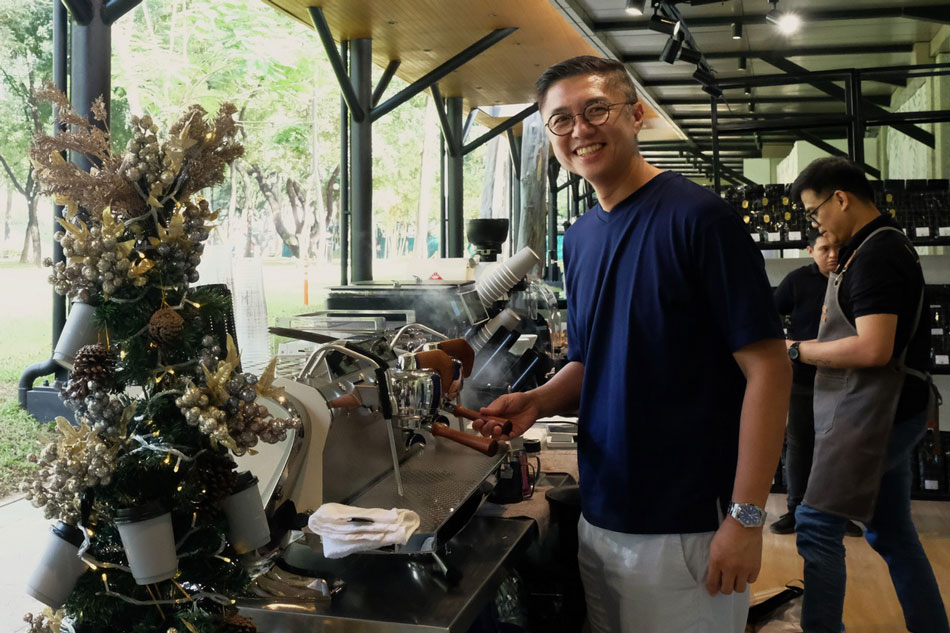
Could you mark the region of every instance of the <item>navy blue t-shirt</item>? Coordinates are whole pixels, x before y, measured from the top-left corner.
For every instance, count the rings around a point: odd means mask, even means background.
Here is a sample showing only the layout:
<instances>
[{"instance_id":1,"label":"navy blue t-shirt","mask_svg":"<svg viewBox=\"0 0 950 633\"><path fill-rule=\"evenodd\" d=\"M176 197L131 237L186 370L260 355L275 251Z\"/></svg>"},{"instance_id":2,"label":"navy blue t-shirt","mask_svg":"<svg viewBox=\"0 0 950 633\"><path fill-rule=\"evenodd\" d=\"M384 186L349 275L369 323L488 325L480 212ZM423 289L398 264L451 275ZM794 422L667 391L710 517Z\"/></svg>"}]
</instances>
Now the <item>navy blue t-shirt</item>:
<instances>
[{"instance_id":1,"label":"navy blue t-shirt","mask_svg":"<svg viewBox=\"0 0 950 633\"><path fill-rule=\"evenodd\" d=\"M579 415L578 453L583 514L588 521L602 528L627 533L684 533L717 530L721 511L730 498L736 467L739 423L745 380L731 353L752 343L783 336L762 257L735 212L717 196L673 172L663 172L607 213L598 205L579 218L566 233L564 244L565 276L568 305L568 359L584 363L585 370Z\"/></svg>"}]
</instances>

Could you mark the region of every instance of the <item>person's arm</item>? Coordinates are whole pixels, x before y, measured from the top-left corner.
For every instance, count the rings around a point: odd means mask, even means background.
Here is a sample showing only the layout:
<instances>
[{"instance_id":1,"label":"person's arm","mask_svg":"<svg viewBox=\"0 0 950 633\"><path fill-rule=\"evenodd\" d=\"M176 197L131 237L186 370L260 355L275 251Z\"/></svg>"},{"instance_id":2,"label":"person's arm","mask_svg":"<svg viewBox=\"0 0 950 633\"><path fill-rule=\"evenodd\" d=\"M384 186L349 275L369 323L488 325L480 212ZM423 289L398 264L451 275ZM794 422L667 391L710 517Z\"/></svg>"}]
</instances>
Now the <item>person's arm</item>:
<instances>
[{"instance_id":1,"label":"person's arm","mask_svg":"<svg viewBox=\"0 0 950 633\"><path fill-rule=\"evenodd\" d=\"M832 341L804 341L799 343L799 362L833 368L854 368L883 366L889 362L893 355L898 318L896 314L871 314L855 318L856 335Z\"/></svg>"},{"instance_id":2,"label":"person's arm","mask_svg":"<svg viewBox=\"0 0 950 633\"><path fill-rule=\"evenodd\" d=\"M512 421L513 430L510 436L500 435L500 428L496 425L486 427L483 420L474 421L473 429L484 434L490 429L498 439L505 440L522 435L537 419L552 415L570 413L578 409L584 373L583 363L574 360L566 365L544 384L528 392L507 394L500 397L479 412L483 415L508 418Z\"/></svg>"},{"instance_id":3,"label":"person's arm","mask_svg":"<svg viewBox=\"0 0 950 633\"><path fill-rule=\"evenodd\" d=\"M774 295L775 305L780 316L787 316L791 314L794 308L794 294L792 288L792 274L786 276L775 290Z\"/></svg>"},{"instance_id":4,"label":"person's arm","mask_svg":"<svg viewBox=\"0 0 950 633\"><path fill-rule=\"evenodd\" d=\"M746 378L746 386L741 412L737 469L733 488L732 501L739 503L751 503L764 508L781 451L790 394L792 371L782 339L766 339L743 347L732 355ZM757 578L761 564L762 528L746 528L728 515L721 525L712 541L706 583L710 594L741 592Z\"/></svg>"}]
</instances>

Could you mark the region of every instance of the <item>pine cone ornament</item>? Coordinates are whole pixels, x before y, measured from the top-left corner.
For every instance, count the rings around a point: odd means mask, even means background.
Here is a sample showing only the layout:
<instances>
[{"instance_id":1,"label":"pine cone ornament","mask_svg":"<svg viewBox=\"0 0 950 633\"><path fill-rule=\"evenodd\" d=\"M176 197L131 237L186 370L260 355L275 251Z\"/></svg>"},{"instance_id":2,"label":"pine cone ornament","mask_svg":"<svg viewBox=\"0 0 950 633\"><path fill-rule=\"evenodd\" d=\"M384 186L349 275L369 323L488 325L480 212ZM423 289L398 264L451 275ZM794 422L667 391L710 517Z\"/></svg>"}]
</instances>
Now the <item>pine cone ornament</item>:
<instances>
[{"instance_id":1,"label":"pine cone ornament","mask_svg":"<svg viewBox=\"0 0 950 633\"><path fill-rule=\"evenodd\" d=\"M249 618L237 615L227 615L223 617L223 624L219 630L223 633L256 633L257 629L253 621Z\"/></svg>"},{"instance_id":2,"label":"pine cone ornament","mask_svg":"<svg viewBox=\"0 0 950 633\"><path fill-rule=\"evenodd\" d=\"M202 456L198 469L198 477L208 502L215 503L229 496L235 485L237 478L235 470L236 464L228 454L213 453L209 455Z\"/></svg>"},{"instance_id":3,"label":"pine cone ornament","mask_svg":"<svg viewBox=\"0 0 950 633\"><path fill-rule=\"evenodd\" d=\"M182 332L184 321L178 312L168 307L157 310L151 317L148 324L148 331L151 338L157 343L161 345L166 345L175 341Z\"/></svg>"},{"instance_id":4,"label":"pine cone ornament","mask_svg":"<svg viewBox=\"0 0 950 633\"><path fill-rule=\"evenodd\" d=\"M105 344L98 343L82 347L77 353L69 380L62 392L61 396L66 405L76 408L89 395L92 388L101 391L107 391L112 388L114 381L116 358Z\"/></svg>"}]
</instances>

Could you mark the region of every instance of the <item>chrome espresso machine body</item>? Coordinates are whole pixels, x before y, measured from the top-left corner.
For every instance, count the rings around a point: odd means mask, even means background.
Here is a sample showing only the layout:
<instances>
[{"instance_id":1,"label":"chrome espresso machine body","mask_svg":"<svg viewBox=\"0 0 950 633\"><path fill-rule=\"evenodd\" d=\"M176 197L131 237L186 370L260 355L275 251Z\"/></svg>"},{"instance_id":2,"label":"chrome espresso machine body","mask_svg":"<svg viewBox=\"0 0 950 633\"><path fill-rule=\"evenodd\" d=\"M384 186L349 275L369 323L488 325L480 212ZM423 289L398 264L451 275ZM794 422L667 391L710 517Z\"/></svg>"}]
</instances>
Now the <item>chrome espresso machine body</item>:
<instances>
[{"instance_id":1,"label":"chrome espresso machine body","mask_svg":"<svg viewBox=\"0 0 950 633\"><path fill-rule=\"evenodd\" d=\"M494 485L497 469L506 456L495 440L454 428L450 411L459 412L457 400L474 365L474 351L464 339L451 339L423 325L413 324L378 335L358 335L317 345L291 378L279 378L274 385L285 387L285 401L272 407L293 408L302 420L302 429L282 444L262 447L259 453L239 458L239 467L257 474L273 533L283 533L252 585L258 598L241 600L238 607L264 630L311 631L332 623L333 631L408 631L390 620L416 618L419 605L405 604L397 616L375 611L380 604L368 605L360 592L387 581L409 592L419 590L398 579L408 576L423 585L449 586L460 551L446 551L446 543L465 527ZM404 546L391 546L337 560L324 558L319 538L305 529L306 518L326 501L370 508L406 508L419 514L420 526ZM496 556L498 566L514 543L496 543L480 556ZM300 331L301 336L312 339L325 338L322 333ZM432 618L446 616L444 603L431 613ZM451 608L470 609L468 597ZM346 584L348 593L332 595ZM447 592L457 601L457 588Z\"/></svg>"}]
</instances>

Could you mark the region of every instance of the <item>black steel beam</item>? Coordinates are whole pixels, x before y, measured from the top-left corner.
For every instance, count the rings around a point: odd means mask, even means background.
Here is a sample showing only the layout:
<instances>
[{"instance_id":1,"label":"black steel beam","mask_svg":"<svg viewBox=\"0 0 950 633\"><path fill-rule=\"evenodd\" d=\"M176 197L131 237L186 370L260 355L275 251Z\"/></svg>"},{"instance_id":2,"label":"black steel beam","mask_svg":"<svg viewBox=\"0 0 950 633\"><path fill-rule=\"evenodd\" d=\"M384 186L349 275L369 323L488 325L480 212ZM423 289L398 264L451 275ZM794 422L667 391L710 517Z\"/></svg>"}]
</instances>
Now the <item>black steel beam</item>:
<instances>
[{"instance_id":1,"label":"black steel beam","mask_svg":"<svg viewBox=\"0 0 950 633\"><path fill-rule=\"evenodd\" d=\"M903 18L924 20L947 24L950 23L950 16L945 6L935 5L914 5L901 7L855 8L844 9L796 11L806 25L824 21L872 19L883 18ZM727 15L704 17L692 17L687 21L690 29L709 27L729 26L734 23L749 25L767 24L765 13L744 15ZM641 19L618 19L594 21L591 28L595 31L618 31L649 30L649 20Z\"/></svg>"},{"instance_id":2,"label":"black steel beam","mask_svg":"<svg viewBox=\"0 0 950 633\"><path fill-rule=\"evenodd\" d=\"M763 113L759 112L753 113L733 112L731 113L719 113L719 119L723 120L730 119L757 120L783 119L792 116L788 113L783 112ZM709 121L708 114L690 113L671 114L672 119L678 122L691 120L702 121ZM830 116L841 116L841 112L817 112L815 113L809 113L809 116L823 117Z\"/></svg>"},{"instance_id":3,"label":"black steel beam","mask_svg":"<svg viewBox=\"0 0 950 633\"><path fill-rule=\"evenodd\" d=\"M785 73L763 75L738 75L724 76L720 74L716 76L716 85L723 90L729 90L750 87L760 87L774 85L788 85L793 76ZM697 81L691 77L669 79L644 79L639 82L641 86L650 88L655 87L688 87L697 85ZM893 76L877 76L873 78L865 78L864 81L871 81L904 87L907 83L906 76L896 72Z\"/></svg>"},{"instance_id":4,"label":"black steel beam","mask_svg":"<svg viewBox=\"0 0 950 633\"><path fill-rule=\"evenodd\" d=\"M847 153L840 150L816 135L806 130L800 130L798 133L801 138L822 150L834 156L838 156L846 158L851 158ZM857 164L868 174L880 180L881 174L879 170L862 162Z\"/></svg>"},{"instance_id":5,"label":"black steel beam","mask_svg":"<svg viewBox=\"0 0 950 633\"><path fill-rule=\"evenodd\" d=\"M776 96L754 97L755 104L764 103L812 103L845 102L843 93L841 97L828 95L800 96ZM708 103L708 97L685 97L683 98L661 98L656 101L660 105L703 105ZM875 95L864 99L872 105L882 104L889 105L890 95ZM728 100L739 104L749 99L738 99Z\"/></svg>"},{"instance_id":6,"label":"black steel beam","mask_svg":"<svg viewBox=\"0 0 950 633\"><path fill-rule=\"evenodd\" d=\"M372 280L375 238L372 219L373 202L372 147L372 121L368 116L359 121L353 115L350 152L351 160L351 281L356 282ZM368 38L350 40L350 78L353 94L360 106L369 105L372 94L372 40Z\"/></svg>"},{"instance_id":7,"label":"black steel beam","mask_svg":"<svg viewBox=\"0 0 950 633\"><path fill-rule=\"evenodd\" d=\"M349 200L350 187L349 152L351 115L345 99L341 96L341 102L340 124L341 128L340 187L340 225L341 285L347 285L349 280L349 258L350 204ZM340 43L341 65L344 70L344 74L349 75L349 62L348 57L349 43L344 41Z\"/></svg>"},{"instance_id":8,"label":"black steel beam","mask_svg":"<svg viewBox=\"0 0 950 633\"><path fill-rule=\"evenodd\" d=\"M100 13L103 21L107 25L111 25L129 11L136 7L143 0L109 0L103 5Z\"/></svg>"},{"instance_id":9,"label":"black steel beam","mask_svg":"<svg viewBox=\"0 0 950 633\"><path fill-rule=\"evenodd\" d=\"M515 115L510 117L504 122L498 125L471 142L463 146L461 150L463 155L467 154L498 135L507 131L513 128L519 123L538 110L537 104L532 104Z\"/></svg>"},{"instance_id":10,"label":"black steel beam","mask_svg":"<svg viewBox=\"0 0 950 633\"><path fill-rule=\"evenodd\" d=\"M745 176L725 167L721 167L722 174L734 182L743 182L741 183L752 185L757 184L745 177ZM688 147L683 149L698 157L705 162L715 167L713 159L707 156L696 147Z\"/></svg>"},{"instance_id":11,"label":"black steel beam","mask_svg":"<svg viewBox=\"0 0 950 633\"><path fill-rule=\"evenodd\" d=\"M894 124L894 128L932 148L935 144L934 135L911 124ZM788 73L805 74L808 70L791 61L780 56L769 54L762 59ZM846 100L846 91L829 81L808 82L827 94L838 99ZM885 115L890 113L877 105L874 98L865 98L860 101L861 108L867 110L867 114L876 115ZM857 87L860 91L860 82L857 82Z\"/></svg>"},{"instance_id":12,"label":"black steel beam","mask_svg":"<svg viewBox=\"0 0 950 633\"><path fill-rule=\"evenodd\" d=\"M824 56L836 56L840 55L851 56L865 54L896 53L912 52L914 43L900 43L896 44L862 45L854 46L822 47L803 47L773 50L767 49L741 50L704 52L703 56L707 59L731 59L741 57L756 57L764 59L768 55L783 57ZM659 61L657 53L648 54L620 54L620 61L626 63L634 63L655 62Z\"/></svg>"},{"instance_id":13,"label":"black steel beam","mask_svg":"<svg viewBox=\"0 0 950 633\"><path fill-rule=\"evenodd\" d=\"M477 110L477 108L471 107L465 121L462 132L462 135L459 141L460 144L464 144L469 135L472 128L474 124Z\"/></svg>"},{"instance_id":14,"label":"black steel beam","mask_svg":"<svg viewBox=\"0 0 950 633\"><path fill-rule=\"evenodd\" d=\"M401 60L395 59L389 62L372 94L372 107L376 107L376 106L387 88L401 63Z\"/></svg>"},{"instance_id":15,"label":"black steel beam","mask_svg":"<svg viewBox=\"0 0 950 633\"><path fill-rule=\"evenodd\" d=\"M721 191L721 172L723 166L720 160L719 147L718 118L718 103L716 97L710 97L709 101L710 105L710 111L711 127L713 135L712 144L713 162L712 160L713 170L713 180L714 190L718 195Z\"/></svg>"},{"instance_id":16,"label":"black steel beam","mask_svg":"<svg viewBox=\"0 0 950 633\"><path fill-rule=\"evenodd\" d=\"M906 112L892 113L868 118L865 121L866 126L892 125L899 122L920 124L927 123L940 123L950 121L950 110L936 110L934 111Z\"/></svg>"},{"instance_id":17,"label":"black steel beam","mask_svg":"<svg viewBox=\"0 0 950 633\"><path fill-rule=\"evenodd\" d=\"M308 7L312 22L324 48L341 90L344 99L350 110L354 123L362 122L366 115L357 97L349 78L345 70L328 24L326 20L321 7Z\"/></svg>"},{"instance_id":18,"label":"black steel beam","mask_svg":"<svg viewBox=\"0 0 950 633\"><path fill-rule=\"evenodd\" d=\"M454 155L450 154L447 158L447 224L446 229L447 257L460 257L464 256L463 169L464 158L460 150ZM451 97L446 100L446 113L449 129L453 138L460 138L462 133L462 114L463 106L462 97Z\"/></svg>"},{"instance_id":19,"label":"black steel beam","mask_svg":"<svg viewBox=\"0 0 950 633\"><path fill-rule=\"evenodd\" d=\"M65 5L61 2L53 2L53 78L56 88L64 94L68 94L67 80L68 66L68 17ZM66 297L52 291L52 350L55 348L66 321ZM54 264L65 261L65 256L60 242L54 239L52 246L52 257ZM54 204L54 226L57 219L64 219L64 205ZM60 125L54 125L54 135L58 136L65 131L65 127ZM54 108L54 120L59 114L58 108ZM63 159L68 159L66 152L62 152Z\"/></svg>"},{"instance_id":20,"label":"black steel beam","mask_svg":"<svg viewBox=\"0 0 950 633\"><path fill-rule=\"evenodd\" d=\"M518 29L514 27L507 27L493 31L423 76L380 105L372 109L371 118L375 121L417 94L427 89L446 76L506 37Z\"/></svg>"},{"instance_id":21,"label":"black steel beam","mask_svg":"<svg viewBox=\"0 0 950 633\"><path fill-rule=\"evenodd\" d=\"M93 20L94 10L91 0L61 0L66 7L75 22L79 25L83 26L87 25Z\"/></svg>"},{"instance_id":22,"label":"black steel beam","mask_svg":"<svg viewBox=\"0 0 950 633\"><path fill-rule=\"evenodd\" d=\"M735 132L746 132L779 131L808 128L816 128L846 126L850 123L850 118L846 115L814 116L802 115L758 121L725 124L719 125L719 130L724 133ZM695 126L682 126L693 130Z\"/></svg>"},{"instance_id":23,"label":"black steel beam","mask_svg":"<svg viewBox=\"0 0 950 633\"><path fill-rule=\"evenodd\" d=\"M436 110L443 137L447 145L446 150L449 156L456 156L461 153L460 146L460 141L454 137L454 133L448 120L445 109L445 103L437 84L434 84L429 88L433 98L433 103Z\"/></svg>"}]
</instances>

